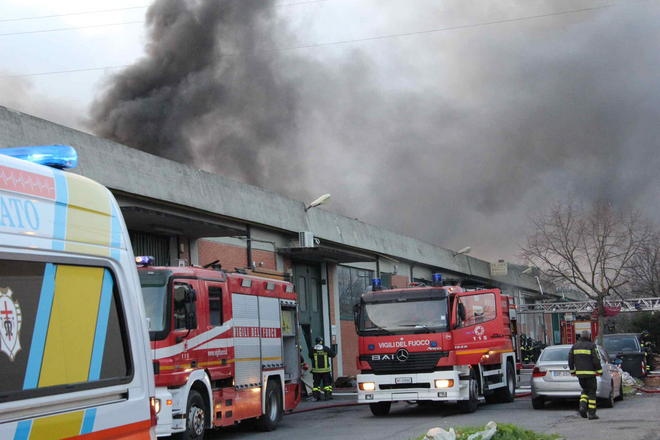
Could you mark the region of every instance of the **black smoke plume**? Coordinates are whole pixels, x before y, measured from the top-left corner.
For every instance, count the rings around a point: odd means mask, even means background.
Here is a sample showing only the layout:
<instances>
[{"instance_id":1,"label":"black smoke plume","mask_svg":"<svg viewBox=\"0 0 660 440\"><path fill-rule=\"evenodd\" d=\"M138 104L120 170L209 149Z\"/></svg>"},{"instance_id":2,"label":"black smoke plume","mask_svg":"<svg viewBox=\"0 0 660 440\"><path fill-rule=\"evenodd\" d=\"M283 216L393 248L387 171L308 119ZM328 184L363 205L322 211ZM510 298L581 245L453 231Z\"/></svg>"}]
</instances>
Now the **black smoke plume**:
<instances>
[{"instance_id":1,"label":"black smoke plume","mask_svg":"<svg viewBox=\"0 0 660 440\"><path fill-rule=\"evenodd\" d=\"M122 143L307 201L329 191L333 197L328 209L456 250L470 244L476 257L488 259L511 258L525 237L528 217L567 197L590 200L605 199L625 208L642 208L657 219L660 214L660 123L660 52L658 48L660 9L642 1L613 6L582 0L583 11L564 13L577 8L573 2L501 2L511 7L465 6L465 2L453 2L454 9L423 1L429 10L413 10L407 2L356 2L354 8L376 11L402 26L414 13L433 18L435 32L399 32L404 36L311 46L298 40L281 8L262 0L196 1L157 0L147 13L149 39L145 57L113 78L96 102L92 114L94 132ZM389 33L365 24L369 36ZM344 17L357 16L356 9L348 8Z\"/></svg>"}]
</instances>

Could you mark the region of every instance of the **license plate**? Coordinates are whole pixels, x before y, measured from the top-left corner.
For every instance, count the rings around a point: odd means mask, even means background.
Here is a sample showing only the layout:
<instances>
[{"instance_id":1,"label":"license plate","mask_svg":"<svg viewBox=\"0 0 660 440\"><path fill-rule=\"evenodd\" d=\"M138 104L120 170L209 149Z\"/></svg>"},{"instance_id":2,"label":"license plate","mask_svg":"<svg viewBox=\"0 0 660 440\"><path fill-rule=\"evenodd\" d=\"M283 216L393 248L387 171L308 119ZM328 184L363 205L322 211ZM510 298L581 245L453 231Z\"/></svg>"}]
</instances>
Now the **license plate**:
<instances>
[{"instance_id":1,"label":"license plate","mask_svg":"<svg viewBox=\"0 0 660 440\"><path fill-rule=\"evenodd\" d=\"M570 376L570 371L553 371L552 374L555 377L561 377Z\"/></svg>"},{"instance_id":2,"label":"license plate","mask_svg":"<svg viewBox=\"0 0 660 440\"><path fill-rule=\"evenodd\" d=\"M412 382L412 377L398 377L396 378L395 379L395 383L398 384L411 384Z\"/></svg>"}]
</instances>

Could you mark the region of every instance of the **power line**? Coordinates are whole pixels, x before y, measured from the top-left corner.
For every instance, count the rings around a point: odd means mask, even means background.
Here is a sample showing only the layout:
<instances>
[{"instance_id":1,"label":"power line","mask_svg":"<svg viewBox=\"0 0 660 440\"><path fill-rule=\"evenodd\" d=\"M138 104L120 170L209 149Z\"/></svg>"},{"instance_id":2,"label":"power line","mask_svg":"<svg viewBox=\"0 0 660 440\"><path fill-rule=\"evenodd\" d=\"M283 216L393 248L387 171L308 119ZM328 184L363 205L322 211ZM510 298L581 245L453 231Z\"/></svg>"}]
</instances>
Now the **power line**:
<instances>
[{"instance_id":1,"label":"power line","mask_svg":"<svg viewBox=\"0 0 660 440\"><path fill-rule=\"evenodd\" d=\"M148 8L150 5L144 5L142 6L138 6L107 9L83 11L48 15L13 18L0 19L0 23L7 22L25 21L55 18L73 16L97 14L131 10L144 9ZM328 0L302 0L300 1L294 1L287 3L282 3L274 5L277 7L294 6L327 2Z\"/></svg>"},{"instance_id":2,"label":"power line","mask_svg":"<svg viewBox=\"0 0 660 440\"><path fill-rule=\"evenodd\" d=\"M411 36L476 28L523 21L588 12L607 8L618 5L618 3L611 3L598 6L541 14L469 24L450 26L419 31L381 35L377 36L356 39L338 40L329 42L313 43L269 50L265 50L265 52L283 52L304 49L342 45L371 41L399 38ZM60 71L43 72L28 74L4 75L0 75L0 77L18 77L41 76L56 74L70 73L127 67L127 64L122 66L106 66L94 68L85 68ZM225 54L225 56L239 56L240 52L233 54ZM127 22L115 24L127 24L136 22ZM0 34L1 37L8 34ZM33 31L36 32L46 32L44 31Z\"/></svg>"},{"instance_id":3,"label":"power line","mask_svg":"<svg viewBox=\"0 0 660 440\"><path fill-rule=\"evenodd\" d=\"M425 30L402 33L388 34L358 39L339 40L323 43L315 43L287 48L274 49L275 52L328 46L349 44L361 42L380 40L435 33L458 30L476 28L502 24L518 22L543 18L589 12L618 5L616 2L609 4L585 8L557 12L504 19L469 24L450 26Z\"/></svg>"},{"instance_id":4,"label":"power line","mask_svg":"<svg viewBox=\"0 0 660 440\"><path fill-rule=\"evenodd\" d=\"M58 14L39 16L35 16L18 18L0 19L0 22L6 22L23 21L45 19L61 17L81 15L87 15L92 14L113 12L129 10L140 9L144 9L149 6L135 6L133 7L128 7L88 11L74 12Z\"/></svg>"},{"instance_id":5,"label":"power line","mask_svg":"<svg viewBox=\"0 0 660 440\"><path fill-rule=\"evenodd\" d=\"M6 33L0 33L0 37L7 36L42 33L57 32L75 30L87 29L103 27L122 26L120 25L139 24L144 23L144 21L140 20L138 21L131 21L115 23L93 25L74 27L59 28L39 30L30 31L26 31Z\"/></svg>"},{"instance_id":6,"label":"power line","mask_svg":"<svg viewBox=\"0 0 660 440\"><path fill-rule=\"evenodd\" d=\"M106 66L90 68L83 68L66 70L35 73L21 74L14 74L0 75L0 78L13 78L28 77L41 76L61 74L74 73L91 71L108 70L124 68L130 65L116 65L114 66Z\"/></svg>"}]
</instances>

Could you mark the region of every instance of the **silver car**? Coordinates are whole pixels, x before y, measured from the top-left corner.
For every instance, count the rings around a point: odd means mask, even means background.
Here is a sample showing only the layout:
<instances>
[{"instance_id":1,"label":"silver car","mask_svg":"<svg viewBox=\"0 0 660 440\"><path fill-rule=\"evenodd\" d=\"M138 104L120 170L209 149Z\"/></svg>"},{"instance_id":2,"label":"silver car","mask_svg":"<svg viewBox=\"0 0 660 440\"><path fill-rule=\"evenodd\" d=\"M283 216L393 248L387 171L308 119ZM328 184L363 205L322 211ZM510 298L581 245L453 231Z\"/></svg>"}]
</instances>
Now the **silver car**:
<instances>
[{"instance_id":1,"label":"silver car","mask_svg":"<svg viewBox=\"0 0 660 440\"><path fill-rule=\"evenodd\" d=\"M580 399L581 389L577 377L570 374L568 363L568 355L571 348L571 344L549 346L543 349L533 370L531 383L532 405L534 409L542 409L546 401L562 399ZM603 371L602 376L597 376L597 395L599 407L611 408L616 400L623 400L622 370L617 366L610 363L608 355L602 347L598 345L598 349Z\"/></svg>"}]
</instances>

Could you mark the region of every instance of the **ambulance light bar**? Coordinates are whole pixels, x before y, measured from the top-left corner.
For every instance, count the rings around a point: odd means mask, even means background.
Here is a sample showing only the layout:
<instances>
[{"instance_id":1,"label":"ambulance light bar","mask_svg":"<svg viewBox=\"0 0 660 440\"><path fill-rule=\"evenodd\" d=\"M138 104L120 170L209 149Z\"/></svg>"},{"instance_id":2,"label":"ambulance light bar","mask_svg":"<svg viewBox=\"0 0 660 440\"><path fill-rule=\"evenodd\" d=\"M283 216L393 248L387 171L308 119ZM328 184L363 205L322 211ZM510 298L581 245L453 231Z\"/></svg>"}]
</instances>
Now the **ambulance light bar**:
<instances>
[{"instance_id":1,"label":"ambulance light bar","mask_svg":"<svg viewBox=\"0 0 660 440\"><path fill-rule=\"evenodd\" d=\"M59 169L69 169L76 168L78 164L78 156L76 151L73 147L65 145L46 145L42 146L31 146L4 148L0 148L0 154L6 155L25 160L35 163Z\"/></svg>"}]
</instances>

